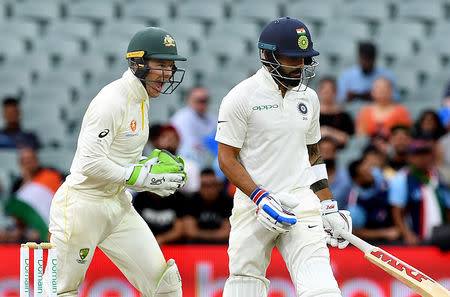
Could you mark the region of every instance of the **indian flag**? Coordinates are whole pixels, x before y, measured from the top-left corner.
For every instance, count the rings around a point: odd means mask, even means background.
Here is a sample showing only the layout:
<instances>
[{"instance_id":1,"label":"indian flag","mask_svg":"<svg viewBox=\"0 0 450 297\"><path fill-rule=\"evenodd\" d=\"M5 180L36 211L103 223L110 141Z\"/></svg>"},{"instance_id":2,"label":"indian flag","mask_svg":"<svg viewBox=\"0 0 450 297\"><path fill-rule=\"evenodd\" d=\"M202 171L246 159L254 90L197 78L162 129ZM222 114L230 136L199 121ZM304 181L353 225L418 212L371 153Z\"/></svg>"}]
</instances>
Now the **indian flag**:
<instances>
[{"instance_id":1,"label":"indian flag","mask_svg":"<svg viewBox=\"0 0 450 297\"><path fill-rule=\"evenodd\" d=\"M306 33L305 29L303 28L300 28L296 29L297 34L300 35L305 35Z\"/></svg>"},{"instance_id":2,"label":"indian flag","mask_svg":"<svg viewBox=\"0 0 450 297\"><path fill-rule=\"evenodd\" d=\"M47 241L50 210L52 199L62 182L62 177L59 172L49 169L41 169L33 179L21 186L12 198L6 203L5 208L7 213L18 218L28 226L39 232L42 241Z\"/></svg>"}]
</instances>

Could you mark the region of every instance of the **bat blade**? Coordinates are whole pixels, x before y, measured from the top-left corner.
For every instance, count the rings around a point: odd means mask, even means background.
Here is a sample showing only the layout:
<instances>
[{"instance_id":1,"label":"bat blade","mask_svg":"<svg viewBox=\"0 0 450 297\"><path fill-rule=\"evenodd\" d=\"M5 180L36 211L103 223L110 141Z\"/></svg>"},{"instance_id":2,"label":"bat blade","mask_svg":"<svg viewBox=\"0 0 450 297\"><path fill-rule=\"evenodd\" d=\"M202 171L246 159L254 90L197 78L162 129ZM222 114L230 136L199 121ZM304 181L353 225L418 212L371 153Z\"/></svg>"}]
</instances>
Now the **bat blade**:
<instances>
[{"instance_id":1,"label":"bat blade","mask_svg":"<svg viewBox=\"0 0 450 297\"><path fill-rule=\"evenodd\" d=\"M433 279L422 272L399 259L378 247L371 245L358 237L350 233L345 233L340 235L347 240L360 250L364 252L364 257L412 289L416 292L425 297L450 297L450 292Z\"/></svg>"}]
</instances>

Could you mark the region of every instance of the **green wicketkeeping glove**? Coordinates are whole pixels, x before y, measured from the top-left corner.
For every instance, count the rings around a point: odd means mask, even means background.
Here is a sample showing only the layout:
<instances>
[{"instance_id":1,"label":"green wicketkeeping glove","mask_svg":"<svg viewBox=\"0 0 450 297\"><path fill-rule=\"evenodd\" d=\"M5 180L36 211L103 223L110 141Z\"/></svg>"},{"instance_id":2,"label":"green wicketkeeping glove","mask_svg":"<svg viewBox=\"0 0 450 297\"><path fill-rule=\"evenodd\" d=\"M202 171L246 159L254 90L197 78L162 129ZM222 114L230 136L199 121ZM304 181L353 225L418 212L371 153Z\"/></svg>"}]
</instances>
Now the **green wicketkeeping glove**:
<instances>
[{"instance_id":1,"label":"green wicketkeeping glove","mask_svg":"<svg viewBox=\"0 0 450 297\"><path fill-rule=\"evenodd\" d=\"M147 158L141 160L139 164L145 164L149 162L152 166L151 167L151 173L180 173L184 174L187 180L187 175L184 170L184 160L180 157L175 156L166 150L155 149ZM156 158L157 162L154 162Z\"/></svg>"}]
</instances>

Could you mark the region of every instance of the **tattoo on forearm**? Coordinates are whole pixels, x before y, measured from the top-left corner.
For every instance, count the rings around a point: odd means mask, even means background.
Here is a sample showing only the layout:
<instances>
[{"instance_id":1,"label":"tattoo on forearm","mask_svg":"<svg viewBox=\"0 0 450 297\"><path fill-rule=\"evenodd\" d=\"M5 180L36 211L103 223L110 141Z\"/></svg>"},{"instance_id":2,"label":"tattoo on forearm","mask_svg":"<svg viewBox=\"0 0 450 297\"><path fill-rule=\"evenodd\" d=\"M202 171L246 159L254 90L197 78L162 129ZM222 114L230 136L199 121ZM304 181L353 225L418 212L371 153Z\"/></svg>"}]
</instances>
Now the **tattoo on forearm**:
<instances>
[{"instance_id":1,"label":"tattoo on forearm","mask_svg":"<svg viewBox=\"0 0 450 297\"><path fill-rule=\"evenodd\" d=\"M323 179L313 183L310 187L310 189L315 193L319 191L329 187L327 179Z\"/></svg>"},{"instance_id":2,"label":"tattoo on forearm","mask_svg":"<svg viewBox=\"0 0 450 297\"><path fill-rule=\"evenodd\" d=\"M314 156L320 155L319 154L319 150L318 145L316 142L315 144L309 145L307 145L308 154L311 160Z\"/></svg>"},{"instance_id":3,"label":"tattoo on forearm","mask_svg":"<svg viewBox=\"0 0 450 297\"><path fill-rule=\"evenodd\" d=\"M324 161L321 155L319 155L319 157L311 164L312 166L320 164L323 164L324 162Z\"/></svg>"}]
</instances>

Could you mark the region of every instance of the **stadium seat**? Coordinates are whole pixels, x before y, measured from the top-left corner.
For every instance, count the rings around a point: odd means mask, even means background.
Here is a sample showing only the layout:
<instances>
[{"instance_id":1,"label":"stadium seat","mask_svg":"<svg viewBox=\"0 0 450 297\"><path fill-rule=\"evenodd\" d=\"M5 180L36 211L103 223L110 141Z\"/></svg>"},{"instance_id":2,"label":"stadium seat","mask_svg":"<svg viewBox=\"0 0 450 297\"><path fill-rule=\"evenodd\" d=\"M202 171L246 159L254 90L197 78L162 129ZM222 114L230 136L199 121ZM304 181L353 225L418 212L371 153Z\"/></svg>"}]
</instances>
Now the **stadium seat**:
<instances>
[{"instance_id":1,"label":"stadium seat","mask_svg":"<svg viewBox=\"0 0 450 297\"><path fill-rule=\"evenodd\" d=\"M422 81L420 82L424 82L434 75L436 73L438 73L441 68L441 62L439 56L435 55L431 55L425 52L423 52L416 55L400 57L397 63L396 62L396 67L405 67L405 69L413 69L420 77Z\"/></svg>"},{"instance_id":2,"label":"stadium seat","mask_svg":"<svg viewBox=\"0 0 450 297\"><path fill-rule=\"evenodd\" d=\"M92 76L96 73L105 71L108 67L107 59L101 55L100 57L97 53L90 52L89 54L80 56L66 57L63 58L56 69L63 71L70 71L73 69L76 71L80 71L84 73L84 75L88 75L88 77Z\"/></svg>"},{"instance_id":3,"label":"stadium seat","mask_svg":"<svg viewBox=\"0 0 450 297\"><path fill-rule=\"evenodd\" d=\"M370 1L372 0L361 0L357 1L346 2L345 9L342 9L343 16L348 17L360 19L368 22L375 23L379 24L389 19L390 15L389 2L384 0Z\"/></svg>"},{"instance_id":4,"label":"stadium seat","mask_svg":"<svg viewBox=\"0 0 450 297\"><path fill-rule=\"evenodd\" d=\"M111 1L83 1L71 3L68 7L68 16L70 17L86 19L98 23L102 23L111 19L115 17L116 13L115 3Z\"/></svg>"},{"instance_id":5,"label":"stadium seat","mask_svg":"<svg viewBox=\"0 0 450 297\"><path fill-rule=\"evenodd\" d=\"M134 34L138 31L147 27L146 23L142 21L136 20L110 20L102 26L102 29L100 35L106 36L110 36L119 37L125 39L130 40Z\"/></svg>"},{"instance_id":6,"label":"stadium seat","mask_svg":"<svg viewBox=\"0 0 450 297\"><path fill-rule=\"evenodd\" d=\"M225 10L224 3L220 1L188 1L186 2L181 2L175 6L176 10L176 14L178 18L190 18L202 21L202 22L213 23L217 20L225 17Z\"/></svg>"},{"instance_id":7,"label":"stadium seat","mask_svg":"<svg viewBox=\"0 0 450 297\"><path fill-rule=\"evenodd\" d=\"M234 21L234 19L246 20L249 19L263 26L271 21L276 18L282 16L281 4L274 1L263 1L253 0L251 1L245 1L234 3L231 8L231 17L230 21Z\"/></svg>"},{"instance_id":8,"label":"stadium seat","mask_svg":"<svg viewBox=\"0 0 450 297\"><path fill-rule=\"evenodd\" d=\"M124 19L139 20L143 20L143 21L153 25L158 25L162 21L166 20L172 16L171 2L167 1L153 1L140 0L136 1L131 1L122 3L120 11Z\"/></svg>"},{"instance_id":9,"label":"stadium seat","mask_svg":"<svg viewBox=\"0 0 450 297\"><path fill-rule=\"evenodd\" d=\"M1 168L11 174L18 176L20 175L20 171L19 158L18 151L15 149L5 149L1 148L0 151L0 164L2 164Z\"/></svg>"},{"instance_id":10,"label":"stadium seat","mask_svg":"<svg viewBox=\"0 0 450 297\"><path fill-rule=\"evenodd\" d=\"M346 65L345 61L355 61L355 57L357 56L357 45L359 40L349 36L340 36L333 34L328 35L322 35L322 37L314 42L314 48L320 52L320 56L317 58L321 60L322 65L327 64L331 67L335 67L338 65Z\"/></svg>"},{"instance_id":11,"label":"stadium seat","mask_svg":"<svg viewBox=\"0 0 450 297\"><path fill-rule=\"evenodd\" d=\"M337 9L341 1L300 1L296 2L290 2L285 5L285 10L287 14L300 20L305 23L313 36L313 40L321 35L321 30L331 19L338 20L339 18L335 17L337 13Z\"/></svg>"},{"instance_id":12,"label":"stadium seat","mask_svg":"<svg viewBox=\"0 0 450 297\"><path fill-rule=\"evenodd\" d=\"M76 148L71 149L61 148L44 148L39 151L38 155L40 162L42 166L51 168L55 169L64 174L69 173L70 168L76 149Z\"/></svg>"},{"instance_id":13,"label":"stadium seat","mask_svg":"<svg viewBox=\"0 0 450 297\"><path fill-rule=\"evenodd\" d=\"M207 39L203 40L200 44L200 50L209 52L221 58L228 59L232 57L246 56L249 52L249 47L250 45L247 40L239 36L233 35L226 35L222 36L214 35Z\"/></svg>"},{"instance_id":14,"label":"stadium seat","mask_svg":"<svg viewBox=\"0 0 450 297\"><path fill-rule=\"evenodd\" d=\"M114 35L100 35L97 39L93 40L89 47L89 54L97 53L101 53L110 57L113 57L117 59L125 57L129 42L131 38L125 38L121 36L117 36L113 34Z\"/></svg>"},{"instance_id":15,"label":"stadium seat","mask_svg":"<svg viewBox=\"0 0 450 297\"><path fill-rule=\"evenodd\" d=\"M186 38L191 39L197 42L197 41L205 38L206 33L205 26L201 23L193 19L177 18L176 22L167 19L160 22L159 26L163 28L169 32L174 38L178 46L182 45L178 41Z\"/></svg>"},{"instance_id":16,"label":"stadium seat","mask_svg":"<svg viewBox=\"0 0 450 297\"><path fill-rule=\"evenodd\" d=\"M79 40L68 38L70 37L64 39L59 36L49 36L38 40L37 39L35 44L36 46L36 51L43 55L43 59L46 56L52 58L62 59L69 56L79 56L82 52L82 44Z\"/></svg>"},{"instance_id":17,"label":"stadium seat","mask_svg":"<svg viewBox=\"0 0 450 297\"><path fill-rule=\"evenodd\" d=\"M443 2L434 0L427 1L415 0L411 1L400 1L396 4L398 11L398 18L410 19L428 22L433 23L438 22L444 18Z\"/></svg>"},{"instance_id":18,"label":"stadium seat","mask_svg":"<svg viewBox=\"0 0 450 297\"><path fill-rule=\"evenodd\" d=\"M56 102L49 103L38 102L31 104L23 105L23 125L25 129L32 130L36 132L44 148L45 147L57 147L61 146L67 136L67 123L63 122L64 108ZM39 116L44 115L46 116Z\"/></svg>"},{"instance_id":19,"label":"stadium seat","mask_svg":"<svg viewBox=\"0 0 450 297\"><path fill-rule=\"evenodd\" d=\"M26 54L26 44L24 40L22 38L14 36L6 35L2 35L2 42L0 42L0 57L3 59L11 58L16 57L20 57Z\"/></svg>"},{"instance_id":20,"label":"stadium seat","mask_svg":"<svg viewBox=\"0 0 450 297\"><path fill-rule=\"evenodd\" d=\"M62 13L62 8L60 2L51 0L39 0L41 1L36 1L16 2L13 7L13 13L16 17L20 17L31 18L41 22L47 22L61 17Z\"/></svg>"},{"instance_id":21,"label":"stadium seat","mask_svg":"<svg viewBox=\"0 0 450 297\"><path fill-rule=\"evenodd\" d=\"M332 37L333 35L334 39L348 37L357 40L366 40L371 38L371 34L370 34L368 25L360 20L355 20L344 18L339 18L341 19L331 22L327 22L323 28L320 39L326 39ZM318 39L313 36L313 40Z\"/></svg>"},{"instance_id":22,"label":"stadium seat","mask_svg":"<svg viewBox=\"0 0 450 297\"><path fill-rule=\"evenodd\" d=\"M67 18L69 19L58 20L50 22L50 23L47 27L46 36L51 36L72 37L79 38L85 40L89 40L95 38L95 28L89 20Z\"/></svg>"},{"instance_id":23,"label":"stadium seat","mask_svg":"<svg viewBox=\"0 0 450 297\"><path fill-rule=\"evenodd\" d=\"M74 88L78 88L82 87L85 83L85 75L83 71L79 69L71 68L73 69L64 69L58 68L46 73L42 74L39 79L38 84L43 85L47 87L51 87L53 85L60 86L64 86Z\"/></svg>"},{"instance_id":24,"label":"stadium seat","mask_svg":"<svg viewBox=\"0 0 450 297\"><path fill-rule=\"evenodd\" d=\"M15 69L13 68L21 69L19 75L24 76L34 75L34 74L38 75L49 71L51 66L49 60L44 58L38 53L33 53L29 54L26 54L22 56L12 57L6 60L4 64L5 69Z\"/></svg>"},{"instance_id":25,"label":"stadium seat","mask_svg":"<svg viewBox=\"0 0 450 297\"><path fill-rule=\"evenodd\" d=\"M4 42L4 38L10 37L11 36L15 38L22 38L33 39L39 35L39 25L35 22L31 20L14 18L7 21L4 20L0 25L0 36L2 36L2 43Z\"/></svg>"},{"instance_id":26,"label":"stadium seat","mask_svg":"<svg viewBox=\"0 0 450 297\"><path fill-rule=\"evenodd\" d=\"M380 29L378 34L374 37L383 39L389 36L393 40L398 39L396 38L409 39L418 42L423 42L423 39L427 37L426 31L424 25L416 21L400 20L385 22L380 25ZM391 43L383 43L385 44L389 44Z\"/></svg>"},{"instance_id":27,"label":"stadium seat","mask_svg":"<svg viewBox=\"0 0 450 297\"><path fill-rule=\"evenodd\" d=\"M392 69L395 76L397 80L397 84L403 96L403 97L407 97L411 96L416 89L420 86L419 74L417 70L412 67L407 67L406 65L400 66L395 65Z\"/></svg>"},{"instance_id":28,"label":"stadium seat","mask_svg":"<svg viewBox=\"0 0 450 297\"><path fill-rule=\"evenodd\" d=\"M2 167L0 167L0 202L1 203L7 199L9 198L10 193L12 185L12 179L11 175L7 169ZM0 210L0 219L4 219L2 215L2 210ZM0 221L0 229L1 227L2 221L1 223ZM3 206L0 204L0 209Z\"/></svg>"},{"instance_id":29,"label":"stadium seat","mask_svg":"<svg viewBox=\"0 0 450 297\"><path fill-rule=\"evenodd\" d=\"M171 117L179 107L175 94L171 94L173 95L168 95L169 97L158 98L151 101L149 109L149 120L151 125L158 123L167 123Z\"/></svg>"},{"instance_id":30,"label":"stadium seat","mask_svg":"<svg viewBox=\"0 0 450 297\"><path fill-rule=\"evenodd\" d=\"M410 39L401 35L395 34L389 34L385 35L380 35L380 37L375 39L375 42L377 46L379 60L386 65L390 66L393 64L395 65L396 62L403 57L407 57L411 56L414 52L413 41Z\"/></svg>"},{"instance_id":31,"label":"stadium seat","mask_svg":"<svg viewBox=\"0 0 450 297\"><path fill-rule=\"evenodd\" d=\"M257 71L262 67L262 64L259 58L259 56L258 52L254 52L249 55L236 57L232 57L228 62L226 65L227 70L228 69L235 69L240 72L245 73L249 76L256 72Z\"/></svg>"},{"instance_id":32,"label":"stadium seat","mask_svg":"<svg viewBox=\"0 0 450 297\"><path fill-rule=\"evenodd\" d=\"M261 34L262 28L258 25L252 22L245 21L245 19L241 19L237 20L221 22L217 21L211 29L208 36L215 36L232 35L239 36L246 39L256 45L259 35Z\"/></svg>"}]
</instances>

